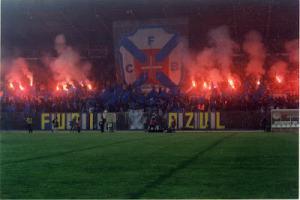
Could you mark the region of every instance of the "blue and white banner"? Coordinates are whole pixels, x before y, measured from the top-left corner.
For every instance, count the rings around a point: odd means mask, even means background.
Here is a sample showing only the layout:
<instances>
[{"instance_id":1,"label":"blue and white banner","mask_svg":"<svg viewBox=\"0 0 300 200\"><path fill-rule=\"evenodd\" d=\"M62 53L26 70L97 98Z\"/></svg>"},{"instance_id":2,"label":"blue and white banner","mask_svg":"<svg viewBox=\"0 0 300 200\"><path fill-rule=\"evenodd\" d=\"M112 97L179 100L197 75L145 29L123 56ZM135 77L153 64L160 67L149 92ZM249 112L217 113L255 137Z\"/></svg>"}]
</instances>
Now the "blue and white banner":
<instances>
[{"instance_id":1,"label":"blue and white banner","mask_svg":"<svg viewBox=\"0 0 300 200\"><path fill-rule=\"evenodd\" d=\"M174 20L168 24L168 19L164 20L160 20L148 22L137 22L133 23L127 22L120 31L117 23L114 27L118 33L114 40L117 40L116 47L117 61L120 66L124 81L128 84L134 84L138 82L144 85L162 85L166 87L175 86L179 84L182 78L183 61L183 57L187 44L186 35L176 30L176 26L174 26ZM171 24L173 29L175 27L175 30L170 28Z\"/></svg>"}]
</instances>

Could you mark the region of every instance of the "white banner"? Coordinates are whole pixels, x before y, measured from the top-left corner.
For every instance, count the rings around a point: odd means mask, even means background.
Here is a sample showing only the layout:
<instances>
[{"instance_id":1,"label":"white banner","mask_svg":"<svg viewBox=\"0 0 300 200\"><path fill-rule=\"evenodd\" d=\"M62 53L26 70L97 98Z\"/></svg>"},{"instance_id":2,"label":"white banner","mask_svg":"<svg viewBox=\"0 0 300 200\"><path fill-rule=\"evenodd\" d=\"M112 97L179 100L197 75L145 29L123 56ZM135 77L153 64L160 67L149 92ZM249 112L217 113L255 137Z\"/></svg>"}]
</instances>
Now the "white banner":
<instances>
[{"instance_id":1,"label":"white banner","mask_svg":"<svg viewBox=\"0 0 300 200\"><path fill-rule=\"evenodd\" d=\"M143 112L144 114L143 110L129 110L128 114L129 118L129 128L132 130L143 129L144 127L144 121Z\"/></svg>"},{"instance_id":2,"label":"white banner","mask_svg":"<svg viewBox=\"0 0 300 200\"><path fill-rule=\"evenodd\" d=\"M271 126L272 130L275 129L298 129L299 127L299 110L297 109L272 109L271 112Z\"/></svg>"}]
</instances>

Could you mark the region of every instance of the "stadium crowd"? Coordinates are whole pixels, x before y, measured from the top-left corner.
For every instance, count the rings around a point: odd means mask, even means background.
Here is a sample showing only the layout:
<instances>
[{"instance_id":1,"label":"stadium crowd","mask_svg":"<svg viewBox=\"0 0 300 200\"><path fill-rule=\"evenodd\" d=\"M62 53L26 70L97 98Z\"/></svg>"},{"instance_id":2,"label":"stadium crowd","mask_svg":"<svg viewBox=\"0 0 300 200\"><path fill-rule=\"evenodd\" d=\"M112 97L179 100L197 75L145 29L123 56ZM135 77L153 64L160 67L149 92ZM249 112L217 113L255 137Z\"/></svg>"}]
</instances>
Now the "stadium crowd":
<instances>
[{"instance_id":1,"label":"stadium crowd","mask_svg":"<svg viewBox=\"0 0 300 200\"><path fill-rule=\"evenodd\" d=\"M214 92L214 88L211 92L210 98L206 98L205 94L195 95L188 94L175 90L157 89L153 88L150 92L146 94L139 88L134 88L130 86L118 85L108 87L100 92L94 91L72 91L59 95L43 94L29 95L25 97L10 95L4 95L1 99L1 112L22 112L26 113L37 112L101 112L106 109L110 112L122 112L131 109L144 109L144 111L160 111L164 112L177 111L194 111L221 110L242 111L257 110L275 108L299 108L299 95L287 95L279 97L275 97L266 90L259 90L250 93L244 92L234 95L229 95L224 93Z\"/></svg>"}]
</instances>

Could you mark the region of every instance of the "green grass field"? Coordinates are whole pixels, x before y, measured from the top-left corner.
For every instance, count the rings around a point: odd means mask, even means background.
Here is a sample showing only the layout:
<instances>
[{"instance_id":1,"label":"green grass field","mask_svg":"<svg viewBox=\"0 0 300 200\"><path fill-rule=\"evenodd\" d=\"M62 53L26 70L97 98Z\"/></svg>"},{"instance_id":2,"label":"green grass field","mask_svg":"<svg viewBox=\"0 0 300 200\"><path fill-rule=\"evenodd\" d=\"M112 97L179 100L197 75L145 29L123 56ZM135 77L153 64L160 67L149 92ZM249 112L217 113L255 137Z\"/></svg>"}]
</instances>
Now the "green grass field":
<instances>
[{"instance_id":1,"label":"green grass field","mask_svg":"<svg viewBox=\"0 0 300 200\"><path fill-rule=\"evenodd\" d=\"M36 132L30 135L24 132L1 132L1 198L124 198L298 198L298 133L278 133L244 132L237 133L225 132L160 134L150 134L139 132L123 132L108 134L85 132L81 134Z\"/></svg>"}]
</instances>

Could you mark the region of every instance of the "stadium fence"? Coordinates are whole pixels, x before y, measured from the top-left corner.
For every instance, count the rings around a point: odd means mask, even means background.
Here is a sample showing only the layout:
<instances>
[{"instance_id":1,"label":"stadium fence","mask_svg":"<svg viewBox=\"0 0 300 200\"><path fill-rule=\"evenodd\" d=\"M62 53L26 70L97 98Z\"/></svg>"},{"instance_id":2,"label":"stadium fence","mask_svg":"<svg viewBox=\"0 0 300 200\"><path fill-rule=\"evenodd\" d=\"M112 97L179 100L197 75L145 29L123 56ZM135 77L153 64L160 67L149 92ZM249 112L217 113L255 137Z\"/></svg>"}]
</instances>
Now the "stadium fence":
<instances>
[{"instance_id":1,"label":"stadium fence","mask_svg":"<svg viewBox=\"0 0 300 200\"><path fill-rule=\"evenodd\" d=\"M170 125L172 119L176 119L176 128L182 130L232 130L236 129L243 130L251 130L264 129L264 123L271 126L272 130L279 128L283 129L290 126L295 129L298 129L299 125L299 112L296 108L295 110L273 110L270 114L259 111L231 111L209 112L171 112L162 116L159 121L161 125L166 127ZM58 130L70 130L71 126L70 121L75 117L80 117L81 129L84 130L99 130L100 128L99 122L102 115L102 113L35 113L30 115L33 119L33 128L36 130L50 130L52 126L52 121L56 115L59 123ZM111 113L107 113L107 122L113 123L115 130L144 130L144 123L148 123L147 119L149 119L151 115L150 113L146 113L141 110L131 110L127 112ZM1 130L26 130L26 124L25 119L28 114L11 112L3 112L1 115ZM289 123L284 119L288 119Z\"/></svg>"}]
</instances>

